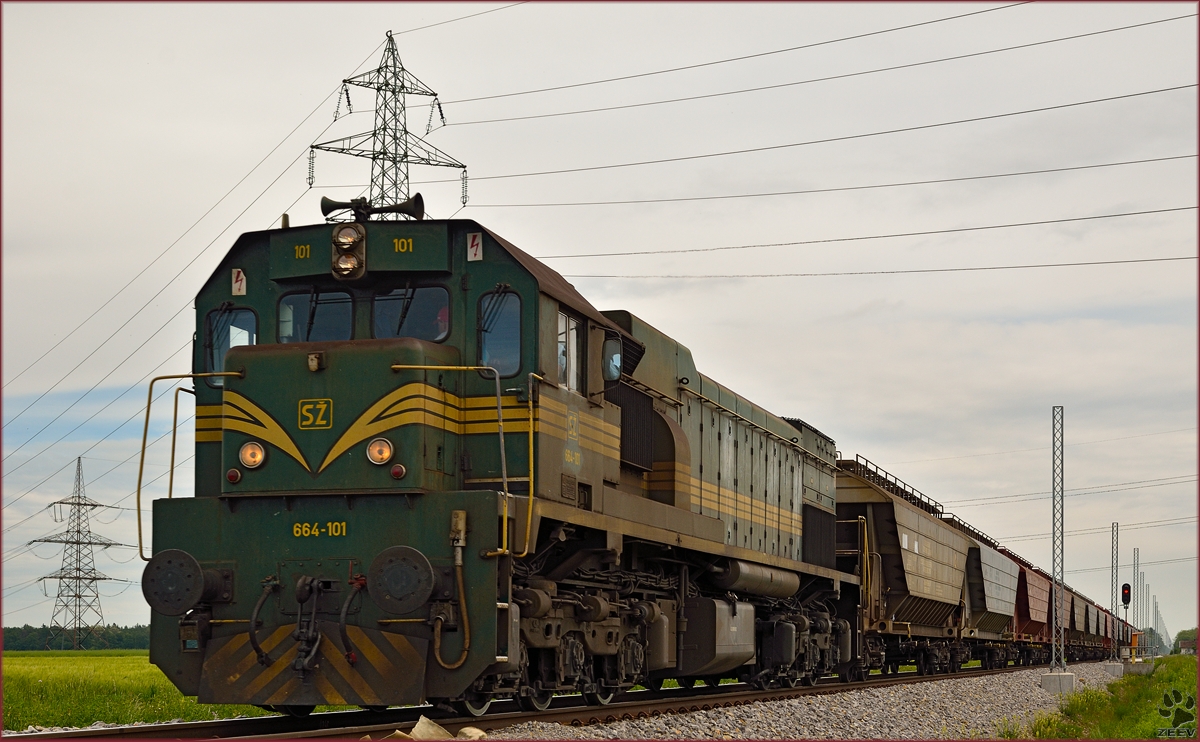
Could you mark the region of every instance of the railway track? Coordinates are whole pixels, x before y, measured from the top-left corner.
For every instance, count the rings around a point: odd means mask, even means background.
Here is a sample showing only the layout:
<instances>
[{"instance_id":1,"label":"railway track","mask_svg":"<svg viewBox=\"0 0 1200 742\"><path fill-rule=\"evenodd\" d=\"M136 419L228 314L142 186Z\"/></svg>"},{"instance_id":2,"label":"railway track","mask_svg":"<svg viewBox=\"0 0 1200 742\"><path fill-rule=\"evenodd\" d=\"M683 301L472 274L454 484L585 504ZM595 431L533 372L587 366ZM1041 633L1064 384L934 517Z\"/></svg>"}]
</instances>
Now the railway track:
<instances>
[{"instance_id":1,"label":"railway track","mask_svg":"<svg viewBox=\"0 0 1200 742\"><path fill-rule=\"evenodd\" d=\"M409 731L424 714L453 734L470 725L488 732L529 721L553 722L578 726L708 710L810 695L824 695L866 688L994 675L1032 669L1026 666L1013 666L996 670L963 670L954 674L920 675L908 673L856 683L842 683L835 679L827 679L816 686L762 690L741 683L710 687L628 692L607 706L586 706L580 696L556 696L549 710L535 713L520 711L514 701L496 701L486 715L479 717L457 717L429 705L391 709L383 712L365 711L327 712L304 718L266 717L113 727L93 727L60 731L20 734L22 740L63 738L246 739L279 739L329 737L358 738L368 735L377 739L398 730Z\"/></svg>"}]
</instances>

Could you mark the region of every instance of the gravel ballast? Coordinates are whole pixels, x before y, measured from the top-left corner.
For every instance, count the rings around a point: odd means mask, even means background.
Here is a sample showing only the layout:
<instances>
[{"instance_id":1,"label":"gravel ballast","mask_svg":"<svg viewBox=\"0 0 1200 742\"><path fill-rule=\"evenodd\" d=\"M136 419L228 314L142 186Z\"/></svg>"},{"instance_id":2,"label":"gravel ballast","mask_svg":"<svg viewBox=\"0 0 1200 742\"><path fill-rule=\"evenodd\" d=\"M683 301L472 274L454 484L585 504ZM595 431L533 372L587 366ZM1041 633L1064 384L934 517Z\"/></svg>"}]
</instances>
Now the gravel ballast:
<instances>
[{"instance_id":1,"label":"gravel ballast","mask_svg":"<svg viewBox=\"0 0 1200 742\"><path fill-rule=\"evenodd\" d=\"M1025 724L1038 712L1057 710L1058 699L1041 689L1040 678L1047 671L1045 667L1010 673L971 678L959 678L749 704L736 707L579 727L532 721L489 733L489 739L774 739L802 738L833 739L937 739L996 738L1000 723ZM1067 669L1076 674L1076 688L1103 688L1113 680L1100 663L1072 665Z\"/></svg>"}]
</instances>

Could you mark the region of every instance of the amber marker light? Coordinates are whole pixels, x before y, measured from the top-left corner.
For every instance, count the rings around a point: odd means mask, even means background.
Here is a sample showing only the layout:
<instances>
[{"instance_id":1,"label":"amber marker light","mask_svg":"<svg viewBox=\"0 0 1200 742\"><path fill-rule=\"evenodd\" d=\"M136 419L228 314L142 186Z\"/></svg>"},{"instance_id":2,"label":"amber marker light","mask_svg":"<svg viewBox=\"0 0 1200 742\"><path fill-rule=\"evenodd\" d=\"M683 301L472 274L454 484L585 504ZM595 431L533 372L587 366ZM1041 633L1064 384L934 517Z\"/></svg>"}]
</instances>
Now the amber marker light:
<instances>
[{"instance_id":1,"label":"amber marker light","mask_svg":"<svg viewBox=\"0 0 1200 742\"><path fill-rule=\"evenodd\" d=\"M367 445L367 456L371 463L378 465L383 465L389 462L393 455L393 447L390 441L385 438L376 438Z\"/></svg>"},{"instance_id":2,"label":"amber marker light","mask_svg":"<svg viewBox=\"0 0 1200 742\"><path fill-rule=\"evenodd\" d=\"M265 450L261 444L254 441L244 443L239 452L239 459L243 466L247 468L252 469L259 467L265 460Z\"/></svg>"}]
</instances>

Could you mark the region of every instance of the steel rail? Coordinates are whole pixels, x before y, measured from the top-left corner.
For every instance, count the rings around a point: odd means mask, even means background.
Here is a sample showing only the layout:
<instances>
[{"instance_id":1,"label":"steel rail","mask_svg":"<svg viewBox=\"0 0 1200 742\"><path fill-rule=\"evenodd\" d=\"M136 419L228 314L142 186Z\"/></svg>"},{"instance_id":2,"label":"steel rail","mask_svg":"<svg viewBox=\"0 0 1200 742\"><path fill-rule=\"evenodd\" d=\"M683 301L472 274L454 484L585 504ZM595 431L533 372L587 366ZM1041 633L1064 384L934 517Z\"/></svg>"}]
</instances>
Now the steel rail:
<instances>
[{"instance_id":1,"label":"steel rail","mask_svg":"<svg viewBox=\"0 0 1200 742\"><path fill-rule=\"evenodd\" d=\"M961 679L1037 669L1046 665L1025 665L990 670L972 669L922 676L913 671L894 676L874 676L863 682L843 683L834 678L825 678L815 686L761 690L739 683L710 687L627 692L606 706L586 706L580 695L555 696L551 708L542 712L523 712L510 700L493 702L493 711L480 717L449 717L439 708L426 705L398 708L382 712L364 711L327 712L301 718L279 716L112 727L99 727L19 734L20 739L105 738L201 739L207 738L260 740L327 737L358 738L369 735L377 739L397 731L410 731L423 714L453 734L468 725L489 732L530 721L550 722L576 726L652 718L667 714L682 714L810 695L825 695L877 687Z\"/></svg>"}]
</instances>

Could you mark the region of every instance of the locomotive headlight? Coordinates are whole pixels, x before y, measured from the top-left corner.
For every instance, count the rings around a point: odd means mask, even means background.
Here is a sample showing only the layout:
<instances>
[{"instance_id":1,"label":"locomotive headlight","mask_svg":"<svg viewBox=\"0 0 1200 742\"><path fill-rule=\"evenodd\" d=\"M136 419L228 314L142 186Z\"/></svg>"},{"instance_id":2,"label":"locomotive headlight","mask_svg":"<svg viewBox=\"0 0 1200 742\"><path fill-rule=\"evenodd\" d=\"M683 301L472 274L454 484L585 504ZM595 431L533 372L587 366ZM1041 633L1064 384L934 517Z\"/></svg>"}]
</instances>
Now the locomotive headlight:
<instances>
[{"instance_id":1,"label":"locomotive headlight","mask_svg":"<svg viewBox=\"0 0 1200 742\"><path fill-rule=\"evenodd\" d=\"M239 454L239 459L243 466L247 468L252 469L259 467L265 460L265 448L258 442L251 441L242 445Z\"/></svg>"},{"instance_id":2,"label":"locomotive headlight","mask_svg":"<svg viewBox=\"0 0 1200 742\"><path fill-rule=\"evenodd\" d=\"M360 262L357 256L350 254L345 254L338 256L335 262L335 269L343 275L348 275L353 273L358 269Z\"/></svg>"},{"instance_id":3,"label":"locomotive headlight","mask_svg":"<svg viewBox=\"0 0 1200 742\"><path fill-rule=\"evenodd\" d=\"M335 229L333 236L333 245L340 250L351 250L363 235L357 224L347 224Z\"/></svg>"},{"instance_id":4,"label":"locomotive headlight","mask_svg":"<svg viewBox=\"0 0 1200 742\"><path fill-rule=\"evenodd\" d=\"M389 462L393 455L393 447L390 441L384 438L376 438L369 443L367 447L367 455L372 464L383 465Z\"/></svg>"}]
</instances>

